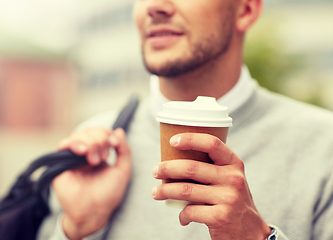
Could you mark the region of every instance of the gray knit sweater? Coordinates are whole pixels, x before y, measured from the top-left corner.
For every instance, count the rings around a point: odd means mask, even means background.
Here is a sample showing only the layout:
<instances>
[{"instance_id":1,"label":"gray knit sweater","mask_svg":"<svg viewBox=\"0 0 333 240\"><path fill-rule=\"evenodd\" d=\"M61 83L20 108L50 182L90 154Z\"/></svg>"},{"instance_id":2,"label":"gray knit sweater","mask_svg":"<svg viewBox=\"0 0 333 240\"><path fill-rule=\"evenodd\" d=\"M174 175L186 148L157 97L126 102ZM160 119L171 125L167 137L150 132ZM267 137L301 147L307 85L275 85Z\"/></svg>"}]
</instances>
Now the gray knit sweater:
<instances>
[{"instance_id":1,"label":"gray knit sweater","mask_svg":"<svg viewBox=\"0 0 333 240\"><path fill-rule=\"evenodd\" d=\"M278 239L303 240L333 240L333 113L298 102L269 92L257 86L255 90L247 102L231 114L234 126L230 130L227 145L237 153L245 163L246 176L258 211L269 225L277 227L279 234ZM159 126L151 112L148 102L144 101L140 105L131 126L128 139L132 149L133 159L133 175L127 196L123 204L114 215L111 229L108 240L148 240L168 240L172 239L181 240L195 240L210 239L208 229L205 225L193 223L183 228L179 223L178 216L180 210L171 208L158 201L153 200L151 196L151 189L160 182L152 177L152 169L160 160L159 133ZM54 214L46 220L40 234L40 239L48 239L55 229L55 221L59 210L55 210ZM106 114L101 117L95 119L89 124L109 127L114 114ZM52 239L66 239L57 228ZM99 239L99 233L86 239Z\"/></svg>"}]
</instances>

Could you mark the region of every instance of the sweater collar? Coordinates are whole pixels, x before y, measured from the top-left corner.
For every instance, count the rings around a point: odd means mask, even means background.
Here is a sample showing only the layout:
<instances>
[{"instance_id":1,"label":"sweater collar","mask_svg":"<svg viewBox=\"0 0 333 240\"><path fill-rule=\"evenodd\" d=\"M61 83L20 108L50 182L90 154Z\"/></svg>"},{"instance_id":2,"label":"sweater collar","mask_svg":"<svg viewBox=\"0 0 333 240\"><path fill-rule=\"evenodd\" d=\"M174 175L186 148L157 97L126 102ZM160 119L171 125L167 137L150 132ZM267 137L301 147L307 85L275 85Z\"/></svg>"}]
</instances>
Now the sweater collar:
<instances>
[{"instance_id":1,"label":"sweater collar","mask_svg":"<svg viewBox=\"0 0 333 240\"><path fill-rule=\"evenodd\" d=\"M251 76L247 67L244 65L242 65L240 77L235 86L228 92L220 98L216 100L219 104L228 107L229 114L231 114L241 107L241 106L247 102L253 93L257 84L257 83ZM165 97L160 91L158 78L156 75L152 75L150 79L150 95L149 99L151 112L154 118L157 114L157 113L162 110L163 104L171 101Z\"/></svg>"}]
</instances>

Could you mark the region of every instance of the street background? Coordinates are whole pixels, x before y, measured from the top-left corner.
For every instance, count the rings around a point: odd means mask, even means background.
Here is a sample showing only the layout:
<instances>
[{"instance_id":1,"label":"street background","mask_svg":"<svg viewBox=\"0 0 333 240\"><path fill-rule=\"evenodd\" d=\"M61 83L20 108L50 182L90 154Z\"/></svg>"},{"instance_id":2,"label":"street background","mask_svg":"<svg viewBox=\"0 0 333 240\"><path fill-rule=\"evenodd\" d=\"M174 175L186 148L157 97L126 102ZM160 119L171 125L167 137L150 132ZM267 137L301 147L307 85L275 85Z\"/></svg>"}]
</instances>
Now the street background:
<instances>
[{"instance_id":1,"label":"street background","mask_svg":"<svg viewBox=\"0 0 333 240\"><path fill-rule=\"evenodd\" d=\"M78 123L100 112L118 109L125 103L131 93L136 92L143 98L148 94L149 75L145 71L141 61L140 44L132 18L132 0L96 0L92 1L70 0L32 0L28 1L16 0L0 0L0 181L0 197L6 192L18 174L35 158L43 154L53 151L58 141L69 134ZM332 29L333 17L333 1L287 0L264 0L265 7L262 18L248 33L245 51L245 60L252 74L262 86L299 100L333 110L333 33Z\"/></svg>"}]
</instances>

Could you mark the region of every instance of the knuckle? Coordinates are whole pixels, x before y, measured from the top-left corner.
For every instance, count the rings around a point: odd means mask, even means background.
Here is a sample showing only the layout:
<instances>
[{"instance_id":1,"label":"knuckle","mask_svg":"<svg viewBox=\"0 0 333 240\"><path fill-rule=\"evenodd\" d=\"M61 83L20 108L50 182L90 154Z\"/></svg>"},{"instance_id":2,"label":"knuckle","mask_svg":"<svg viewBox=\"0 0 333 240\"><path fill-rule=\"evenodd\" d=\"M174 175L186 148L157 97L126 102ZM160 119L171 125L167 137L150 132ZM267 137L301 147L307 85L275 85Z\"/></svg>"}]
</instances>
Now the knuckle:
<instances>
[{"instance_id":1,"label":"knuckle","mask_svg":"<svg viewBox=\"0 0 333 240\"><path fill-rule=\"evenodd\" d=\"M239 199L238 195L234 194L229 194L229 195L225 197L227 205L232 206L234 206L238 204L239 200Z\"/></svg>"},{"instance_id":2,"label":"knuckle","mask_svg":"<svg viewBox=\"0 0 333 240\"><path fill-rule=\"evenodd\" d=\"M235 153L231 151L227 151L223 153L225 158L226 160L227 158L228 163L231 164L236 164L236 167L239 161L238 157L234 154Z\"/></svg>"},{"instance_id":3,"label":"knuckle","mask_svg":"<svg viewBox=\"0 0 333 240\"><path fill-rule=\"evenodd\" d=\"M243 172L245 172L245 165L243 161L237 158L238 159L234 161L237 162L235 164L237 167L239 169Z\"/></svg>"},{"instance_id":4,"label":"knuckle","mask_svg":"<svg viewBox=\"0 0 333 240\"><path fill-rule=\"evenodd\" d=\"M212 141L210 145L210 150L216 150L220 149L220 147L222 144L222 142L219 138L215 137L214 138Z\"/></svg>"},{"instance_id":5,"label":"knuckle","mask_svg":"<svg viewBox=\"0 0 333 240\"><path fill-rule=\"evenodd\" d=\"M190 196L192 193L193 188L192 184L188 183L184 183L183 185L182 183L181 192L181 196L186 197Z\"/></svg>"},{"instance_id":6,"label":"knuckle","mask_svg":"<svg viewBox=\"0 0 333 240\"><path fill-rule=\"evenodd\" d=\"M198 166L199 168L198 164L200 163L194 161L193 162L189 162L185 171L188 176L192 176L196 174L198 170Z\"/></svg>"},{"instance_id":7,"label":"knuckle","mask_svg":"<svg viewBox=\"0 0 333 240\"><path fill-rule=\"evenodd\" d=\"M230 178L230 182L231 184L236 190L241 191L245 188L246 182L245 176L242 174L236 174L231 177Z\"/></svg>"}]
</instances>

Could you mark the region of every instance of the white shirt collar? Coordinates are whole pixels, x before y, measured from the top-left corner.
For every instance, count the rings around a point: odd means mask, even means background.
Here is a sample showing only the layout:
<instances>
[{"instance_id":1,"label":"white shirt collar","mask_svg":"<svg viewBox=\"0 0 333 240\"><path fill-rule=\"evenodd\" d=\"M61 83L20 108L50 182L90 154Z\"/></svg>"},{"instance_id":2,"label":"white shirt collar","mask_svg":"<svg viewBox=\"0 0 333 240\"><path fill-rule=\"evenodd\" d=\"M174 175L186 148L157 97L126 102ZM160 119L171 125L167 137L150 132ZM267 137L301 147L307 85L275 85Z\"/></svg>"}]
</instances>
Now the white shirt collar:
<instances>
[{"instance_id":1,"label":"white shirt collar","mask_svg":"<svg viewBox=\"0 0 333 240\"><path fill-rule=\"evenodd\" d=\"M254 91L255 87L257 83L251 76L247 67L244 64L241 69L241 72L239 80L233 88L223 96L216 101L221 105L228 107L229 114L235 111L247 101L250 97ZM151 111L154 117L156 117L157 113L162 110L163 104L170 101L160 92L159 83L158 77L156 75L152 75L150 79L150 88L151 92L149 102L150 100L150 105Z\"/></svg>"}]
</instances>

